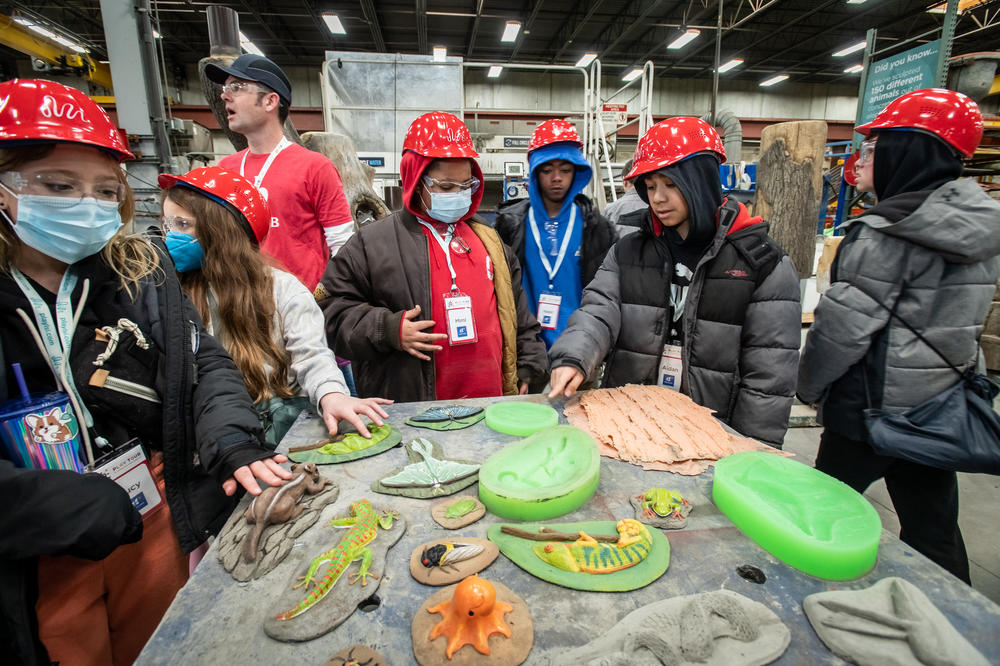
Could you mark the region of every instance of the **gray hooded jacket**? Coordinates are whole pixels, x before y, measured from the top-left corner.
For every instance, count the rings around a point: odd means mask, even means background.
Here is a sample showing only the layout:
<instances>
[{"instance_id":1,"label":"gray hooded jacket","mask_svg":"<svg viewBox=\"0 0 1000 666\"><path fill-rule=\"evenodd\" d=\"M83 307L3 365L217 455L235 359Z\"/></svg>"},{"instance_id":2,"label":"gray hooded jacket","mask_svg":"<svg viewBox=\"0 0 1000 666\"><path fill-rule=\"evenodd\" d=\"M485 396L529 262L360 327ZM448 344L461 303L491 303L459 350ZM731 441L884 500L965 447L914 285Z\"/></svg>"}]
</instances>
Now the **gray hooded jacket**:
<instances>
[{"instance_id":1,"label":"gray hooded jacket","mask_svg":"<svg viewBox=\"0 0 1000 666\"><path fill-rule=\"evenodd\" d=\"M953 385L959 376L886 309L891 308L961 370L976 364L979 354L978 344L986 312L995 290L1000 268L1000 203L989 198L973 180L961 179L945 183L930 194L911 214L895 222L878 215L864 215L848 224L864 226L852 232L854 238L842 245L837 255L835 280L816 308L815 321L808 335L799 368L797 395L806 403L824 402L820 416L825 425L856 439L864 439L865 433L850 430L844 420L861 423L860 409L867 405L863 377L856 369L864 361L874 406L890 412L903 412ZM854 393L855 400L846 400L842 393ZM841 381L851 370L850 381Z\"/></svg>"}]
</instances>

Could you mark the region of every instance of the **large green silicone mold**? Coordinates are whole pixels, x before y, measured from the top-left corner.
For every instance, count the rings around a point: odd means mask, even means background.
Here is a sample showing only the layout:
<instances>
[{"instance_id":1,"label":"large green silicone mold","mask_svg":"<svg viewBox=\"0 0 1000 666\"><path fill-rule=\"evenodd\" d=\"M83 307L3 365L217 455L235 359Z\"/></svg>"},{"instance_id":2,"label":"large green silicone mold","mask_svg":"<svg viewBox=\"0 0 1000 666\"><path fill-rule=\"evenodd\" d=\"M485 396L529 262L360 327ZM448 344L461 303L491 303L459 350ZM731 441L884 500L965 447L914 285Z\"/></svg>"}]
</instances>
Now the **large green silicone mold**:
<instances>
[{"instance_id":1,"label":"large green silicone mold","mask_svg":"<svg viewBox=\"0 0 1000 666\"><path fill-rule=\"evenodd\" d=\"M496 431L506 434L525 437L558 424L558 411L547 405L521 401L507 401L493 404L485 409L485 419L487 426Z\"/></svg>"},{"instance_id":2,"label":"large green silicone mold","mask_svg":"<svg viewBox=\"0 0 1000 666\"><path fill-rule=\"evenodd\" d=\"M600 460L595 441L586 432L570 426L555 426L508 446L495 453L483 463L479 473L479 497L491 513L509 519L527 521L543 520L564 515L580 507L595 493L599 482Z\"/></svg>"},{"instance_id":3,"label":"large green silicone mold","mask_svg":"<svg viewBox=\"0 0 1000 666\"><path fill-rule=\"evenodd\" d=\"M882 528L877 512L864 497L845 484L807 465L765 452L742 452L718 460L714 471L713 499L717 506L746 534L763 548L785 563L810 575L830 580L849 580L863 575L874 567Z\"/></svg>"}]
</instances>

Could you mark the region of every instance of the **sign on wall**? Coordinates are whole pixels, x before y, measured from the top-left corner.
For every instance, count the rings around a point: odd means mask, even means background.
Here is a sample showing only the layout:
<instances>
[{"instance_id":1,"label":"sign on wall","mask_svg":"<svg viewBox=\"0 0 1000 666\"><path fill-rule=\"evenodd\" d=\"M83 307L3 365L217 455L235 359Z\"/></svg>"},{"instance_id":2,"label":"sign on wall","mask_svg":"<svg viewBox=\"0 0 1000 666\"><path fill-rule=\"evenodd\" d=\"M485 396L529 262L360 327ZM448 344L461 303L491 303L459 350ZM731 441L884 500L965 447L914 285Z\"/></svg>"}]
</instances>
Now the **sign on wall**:
<instances>
[{"instance_id":1,"label":"sign on wall","mask_svg":"<svg viewBox=\"0 0 1000 666\"><path fill-rule=\"evenodd\" d=\"M622 104L604 103L602 106L602 120L606 129L609 127L619 127L625 125L627 121L627 104Z\"/></svg>"},{"instance_id":2,"label":"sign on wall","mask_svg":"<svg viewBox=\"0 0 1000 666\"><path fill-rule=\"evenodd\" d=\"M940 44L940 40L935 40L912 49L875 62L870 65L860 118L860 124L868 123L892 100L910 91L935 86Z\"/></svg>"}]
</instances>

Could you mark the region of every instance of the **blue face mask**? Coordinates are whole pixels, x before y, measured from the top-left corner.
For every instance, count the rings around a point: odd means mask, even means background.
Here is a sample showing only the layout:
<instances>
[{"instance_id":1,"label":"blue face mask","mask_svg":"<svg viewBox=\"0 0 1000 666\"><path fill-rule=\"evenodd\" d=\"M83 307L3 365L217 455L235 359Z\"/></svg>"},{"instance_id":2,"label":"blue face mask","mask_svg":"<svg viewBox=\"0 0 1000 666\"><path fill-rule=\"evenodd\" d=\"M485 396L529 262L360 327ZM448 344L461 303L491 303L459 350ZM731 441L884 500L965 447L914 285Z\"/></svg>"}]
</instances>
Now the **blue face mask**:
<instances>
[{"instance_id":1,"label":"blue face mask","mask_svg":"<svg viewBox=\"0 0 1000 666\"><path fill-rule=\"evenodd\" d=\"M122 225L117 203L88 198L84 198L67 206L67 199L63 197L21 194L17 196L17 219L13 229L20 240L37 251L67 264L73 264L102 250Z\"/></svg>"},{"instance_id":2,"label":"blue face mask","mask_svg":"<svg viewBox=\"0 0 1000 666\"><path fill-rule=\"evenodd\" d=\"M455 223L467 214L472 204L472 188L455 192L442 193L436 192L429 192L431 199L431 203L426 212L431 218L447 224Z\"/></svg>"},{"instance_id":3,"label":"blue face mask","mask_svg":"<svg viewBox=\"0 0 1000 666\"><path fill-rule=\"evenodd\" d=\"M166 233L165 242L169 252L175 264L177 271L181 273L201 268L204 256L203 250L197 238L190 234L170 231Z\"/></svg>"}]
</instances>

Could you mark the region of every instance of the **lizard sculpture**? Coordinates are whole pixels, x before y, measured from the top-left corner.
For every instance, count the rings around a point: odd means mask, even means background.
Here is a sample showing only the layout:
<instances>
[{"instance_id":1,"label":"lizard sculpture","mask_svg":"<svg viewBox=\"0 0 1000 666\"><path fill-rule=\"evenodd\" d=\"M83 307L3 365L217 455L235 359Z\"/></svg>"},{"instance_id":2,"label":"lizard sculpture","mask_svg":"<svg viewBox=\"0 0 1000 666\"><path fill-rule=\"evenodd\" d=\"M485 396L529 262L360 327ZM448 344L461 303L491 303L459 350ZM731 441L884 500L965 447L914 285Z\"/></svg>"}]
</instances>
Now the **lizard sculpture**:
<instances>
[{"instance_id":1,"label":"lizard sculpture","mask_svg":"<svg viewBox=\"0 0 1000 666\"><path fill-rule=\"evenodd\" d=\"M332 481L320 475L316 465L312 463L292 465L293 478L278 487L269 487L253 500L245 513L246 521L254 525L253 529L249 531L244 539L242 552L243 560L247 562L255 561L262 532L269 525L283 523L296 518L304 511L304 507L297 502L305 495L315 495Z\"/></svg>"},{"instance_id":2,"label":"lizard sculpture","mask_svg":"<svg viewBox=\"0 0 1000 666\"><path fill-rule=\"evenodd\" d=\"M567 571L594 574L608 574L631 567L646 559L652 547L652 538L646 526L634 519L621 519L616 526L619 537L617 543L612 544L599 542L585 532L580 532L580 537L571 544L552 542L535 545L532 550L541 559L553 566Z\"/></svg>"},{"instance_id":3,"label":"lizard sculpture","mask_svg":"<svg viewBox=\"0 0 1000 666\"><path fill-rule=\"evenodd\" d=\"M379 526L383 529L391 529L394 519L398 514L391 510L381 514L375 511L369 500L363 499L351 503L349 517L331 520L329 525L350 528L337 546L316 557L311 563L305 576L301 577L294 588L305 586L307 591L311 582L316 585L295 607L276 616L277 620L289 620L305 612L323 598L333 587L352 562L361 559L360 571L348 583L352 585L360 579L363 586L367 584L367 577L378 578L369 572L372 560L372 551L367 545L376 538ZM326 567L321 580L317 581L316 577L322 566Z\"/></svg>"}]
</instances>

